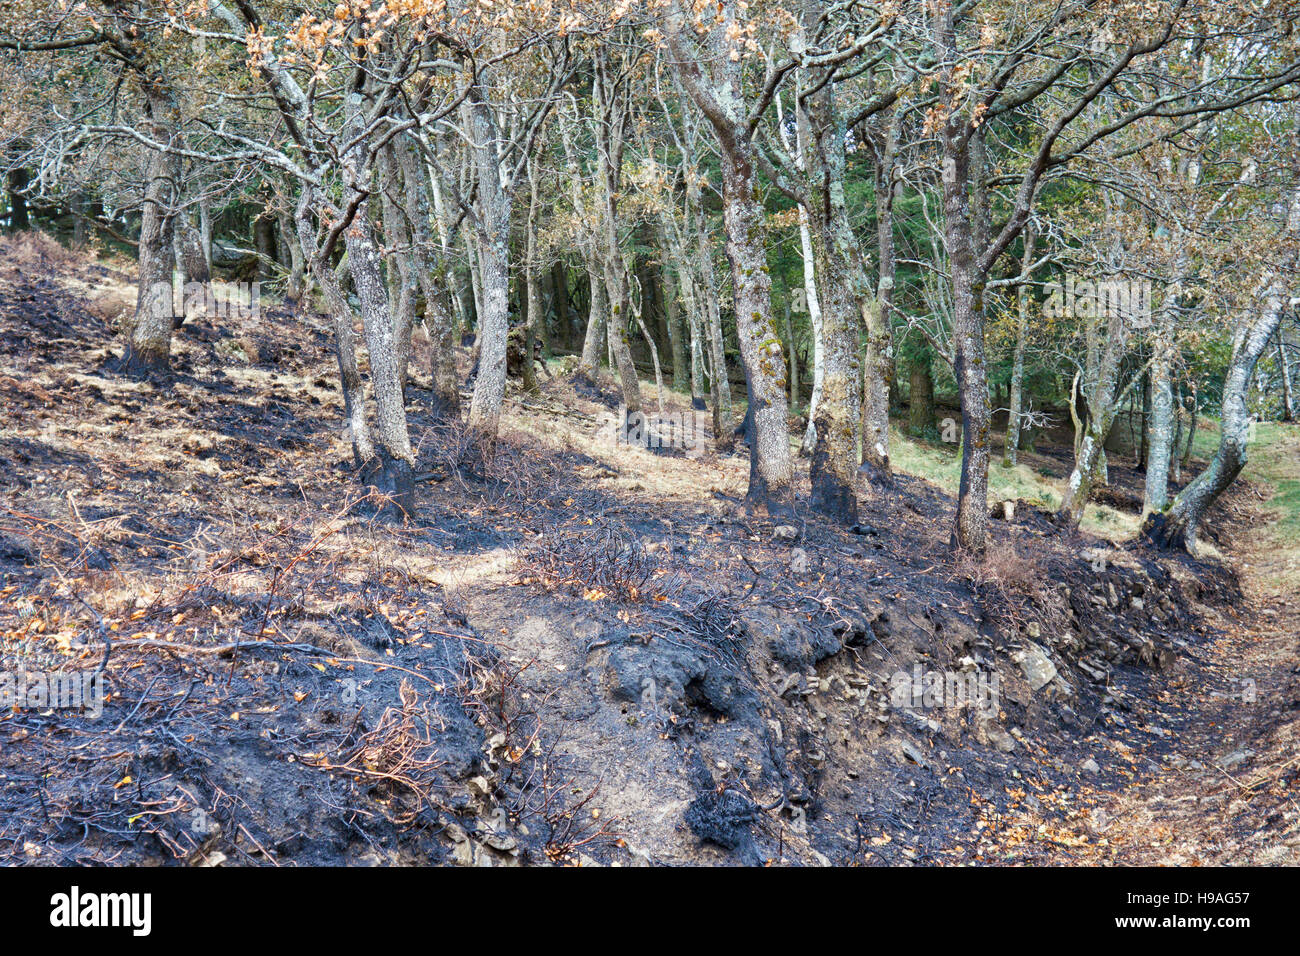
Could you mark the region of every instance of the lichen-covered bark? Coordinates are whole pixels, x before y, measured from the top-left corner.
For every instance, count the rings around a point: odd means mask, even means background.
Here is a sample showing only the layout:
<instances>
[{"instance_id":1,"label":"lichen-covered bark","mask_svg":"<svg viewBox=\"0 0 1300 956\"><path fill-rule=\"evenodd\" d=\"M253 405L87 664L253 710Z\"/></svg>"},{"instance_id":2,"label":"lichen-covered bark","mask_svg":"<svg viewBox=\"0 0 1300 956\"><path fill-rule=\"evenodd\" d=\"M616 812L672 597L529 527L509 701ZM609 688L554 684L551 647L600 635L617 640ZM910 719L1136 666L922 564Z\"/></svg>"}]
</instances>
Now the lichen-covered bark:
<instances>
[{"instance_id":1,"label":"lichen-covered bark","mask_svg":"<svg viewBox=\"0 0 1300 956\"><path fill-rule=\"evenodd\" d=\"M1077 441L1076 459L1057 515L1066 528L1078 527L1092 489L1101 481L1105 464L1104 447L1115 417L1121 396L1116 394L1121 362L1128 339L1127 316L1115 310L1109 318L1104 346L1102 350L1082 435Z\"/></svg>"},{"instance_id":2,"label":"lichen-covered bark","mask_svg":"<svg viewBox=\"0 0 1300 956\"><path fill-rule=\"evenodd\" d=\"M141 212L141 230L139 238L137 304L124 359L124 369L131 376L142 377L169 371L171 337L174 330L172 280L175 258L173 231L181 179L181 156L167 150L145 147L145 192ZM158 79L146 82L146 134L155 142L169 144L178 131L179 113L173 93Z\"/></svg>"},{"instance_id":3,"label":"lichen-covered bark","mask_svg":"<svg viewBox=\"0 0 1300 956\"><path fill-rule=\"evenodd\" d=\"M952 275L955 370L961 402L962 434L962 459L953 542L958 548L981 553L986 545L988 516L987 497L990 416L984 346L984 278L977 274L969 208L967 150L952 122L945 123L943 139L943 191L946 222L944 240Z\"/></svg>"},{"instance_id":4,"label":"lichen-covered bark","mask_svg":"<svg viewBox=\"0 0 1300 956\"><path fill-rule=\"evenodd\" d=\"M577 373L588 378L594 378L600 363L600 357L604 349L608 307L603 267L599 266L594 257L590 257L585 264L590 286L588 317Z\"/></svg>"},{"instance_id":5,"label":"lichen-covered bark","mask_svg":"<svg viewBox=\"0 0 1300 956\"><path fill-rule=\"evenodd\" d=\"M459 378L455 360L456 320L447 278L447 263L441 250L442 242L435 248L424 186L426 182L436 185L436 180L423 174L411 144L400 138L392 147L402 175L402 197L406 218L412 225L412 252L416 278L424 297L424 319L432 347L430 375L432 380L431 414L437 421L458 421L460 416Z\"/></svg>"},{"instance_id":6,"label":"lichen-covered bark","mask_svg":"<svg viewBox=\"0 0 1300 956\"><path fill-rule=\"evenodd\" d=\"M866 277L857 243L849 223L844 190L845 132L828 82L809 99L806 119L811 128L809 173L816 195L811 209L817 270L823 278L822 312L823 368L822 391L814 415L815 439L810 470L813 508L849 524L857 521L856 484L858 457L855 431L860 415L858 347L859 313L866 292Z\"/></svg>"},{"instance_id":7,"label":"lichen-covered bark","mask_svg":"<svg viewBox=\"0 0 1300 956\"><path fill-rule=\"evenodd\" d=\"M864 313L866 322L866 353L863 402L863 463L869 466L873 479L887 486L892 484L889 424L890 398L895 376L895 348L891 314L895 282L895 252L893 232L893 206L898 117L893 113L886 128L875 179L877 223L878 276L875 300L868 303Z\"/></svg>"},{"instance_id":8,"label":"lichen-covered bark","mask_svg":"<svg viewBox=\"0 0 1300 956\"><path fill-rule=\"evenodd\" d=\"M469 426L479 432L489 444L495 441L506 384L506 361L508 326L508 249L511 202L500 181L500 137L491 106L486 100L482 85L491 81L485 70L469 92L469 111L478 190L479 263L482 300L479 316L478 369L468 417Z\"/></svg>"},{"instance_id":9,"label":"lichen-covered bark","mask_svg":"<svg viewBox=\"0 0 1300 956\"><path fill-rule=\"evenodd\" d=\"M733 280L738 338L748 383L751 423L751 473L747 499L755 506L769 510L787 510L792 502L792 467L787 418L785 367L779 336L771 313L770 288L765 245L765 213L757 198L752 143L734 138L724 145L722 161L724 218L728 250L733 266Z\"/></svg>"},{"instance_id":10,"label":"lichen-covered bark","mask_svg":"<svg viewBox=\"0 0 1300 956\"><path fill-rule=\"evenodd\" d=\"M1172 548L1182 547L1195 557L1199 554L1198 533L1200 524L1209 508L1233 482L1247 463L1250 417L1247 400L1250 383L1260 356L1279 325L1288 296L1279 282L1275 282L1263 296L1256 319L1242 325L1235 336L1232 356L1223 386L1220 444L1210 464L1179 493L1166 512L1149 514L1143 526L1143 533L1159 545Z\"/></svg>"},{"instance_id":11,"label":"lichen-covered bark","mask_svg":"<svg viewBox=\"0 0 1300 956\"><path fill-rule=\"evenodd\" d=\"M354 287L360 303L372 389L377 412L376 450L379 458L379 471L373 478L379 490L390 499L395 507L408 514L414 514L413 454L409 439L393 309L382 276L378 247L369 218L368 200L357 205L354 220L344 229L343 236ZM348 120L345 129L358 143L343 159L344 183L352 190L370 189L369 171L364 164L365 142L353 131L360 130L361 94L353 93L347 98Z\"/></svg>"},{"instance_id":12,"label":"lichen-covered bark","mask_svg":"<svg viewBox=\"0 0 1300 956\"><path fill-rule=\"evenodd\" d=\"M318 189L310 186L304 189L295 217L297 232L311 271L321 291L325 306L334 325L335 337L335 350L355 464L360 468L366 467L376 456L366 415L365 394L356 356L356 339L353 316L331 264L321 256L312 215L313 211L326 207Z\"/></svg>"},{"instance_id":13,"label":"lichen-covered bark","mask_svg":"<svg viewBox=\"0 0 1300 956\"><path fill-rule=\"evenodd\" d=\"M1174 445L1174 403L1171 376L1173 356L1172 328L1161 328L1153 341L1153 355L1150 369L1151 409L1144 489L1143 515L1162 510L1168 505L1168 484L1170 461Z\"/></svg>"}]
</instances>

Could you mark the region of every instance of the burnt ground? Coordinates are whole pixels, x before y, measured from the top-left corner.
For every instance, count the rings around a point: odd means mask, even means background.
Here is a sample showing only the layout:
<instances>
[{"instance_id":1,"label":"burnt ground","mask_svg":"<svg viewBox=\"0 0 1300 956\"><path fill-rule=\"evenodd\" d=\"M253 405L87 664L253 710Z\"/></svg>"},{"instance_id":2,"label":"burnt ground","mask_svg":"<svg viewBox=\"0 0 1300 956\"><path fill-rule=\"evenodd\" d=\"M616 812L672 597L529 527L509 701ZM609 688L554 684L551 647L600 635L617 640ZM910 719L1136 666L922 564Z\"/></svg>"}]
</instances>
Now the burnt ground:
<instances>
[{"instance_id":1,"label":"burnt ground","mask_svg":"<svg viewBox=\"0 0 1300 956\"><path fill-rule=\"evenodd\" d=\"M845 530L808 515L778 524L740 508L748 466L743 453L675 458L612 445L602 427L613 385L582 389L558 375L529 397L512 391L495 456L471 457L461 434L432 426L418 377L408 405L420 462L419 518L401 525L379 519L355 482L325 320L270 307L255 321L190 323L176 335L174 376L141 384L118 375L114 313L131 300L128 270L13 241L0 254L0 394L9 411L0 442L0 671L102 670L108 697L101 712L20 707L0 717L0 862L326 865L330 863L913 864L1080 862L1277 862L1296 859L1293 740L1297 706L1293 594L1262 594L1229 563L1204 562L1061 532L1045 513L1021 501L1012 520L996 520L987 559L956 558L946 543L954 502L922 479L902 475L894 492L863 491L861 524ZM997 712L899 699L892 677L915 669L998 676ZM1264 514L1255 489L1243 484L1215 517L1220 542L1246 539ZM1114 464L1113 493L1131 495L1140 475Z\"/></svg>"}]
</instances>

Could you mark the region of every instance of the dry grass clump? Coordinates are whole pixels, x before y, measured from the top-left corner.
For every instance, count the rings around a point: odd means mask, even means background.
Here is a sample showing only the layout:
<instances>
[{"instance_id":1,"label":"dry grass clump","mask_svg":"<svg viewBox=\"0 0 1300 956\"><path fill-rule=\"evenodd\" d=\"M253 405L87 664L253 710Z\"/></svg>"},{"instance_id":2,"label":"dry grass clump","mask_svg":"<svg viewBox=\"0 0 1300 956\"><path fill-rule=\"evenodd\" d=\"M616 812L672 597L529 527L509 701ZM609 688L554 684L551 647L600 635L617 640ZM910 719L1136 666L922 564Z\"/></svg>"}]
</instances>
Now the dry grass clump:
<instances>
[{"instance_id":1,"label":"dry grass clump","mask_svg":"<svg viewBox=\"0 0 1300 956\"><path fill-rule=\"evenodd\" d=\"M45 233L33 230L0 237L0 262L4 262L7 272L29 274L55 274L73 269L84 262L84 254L67 249Z\"/></svg>"}]
</instances>

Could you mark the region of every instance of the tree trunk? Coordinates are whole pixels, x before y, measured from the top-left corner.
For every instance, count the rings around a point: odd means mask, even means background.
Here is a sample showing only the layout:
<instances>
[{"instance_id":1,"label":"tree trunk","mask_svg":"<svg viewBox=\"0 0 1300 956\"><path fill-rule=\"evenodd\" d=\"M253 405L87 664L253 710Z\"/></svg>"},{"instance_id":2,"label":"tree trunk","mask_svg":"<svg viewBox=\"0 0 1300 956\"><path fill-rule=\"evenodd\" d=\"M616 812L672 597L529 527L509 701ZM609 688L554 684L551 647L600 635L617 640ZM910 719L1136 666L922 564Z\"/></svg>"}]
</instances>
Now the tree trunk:
<instances>
[{"instance_id":1,"label":"tree trunk","mask_svg":"<svg viewBox=\"0 0 1300 956\"><path fill-rule=\"evenodd\" d=\"M934 393L931 359L928 349L911 362L909 380L909 428L913 435L920 436L928 433L935 426Z\"/></svg>"},{"instance_id":2,"label":"tree trunk","mask_svg":"<svg viewBox=\"0 0 1300 956\"><path fill-rule=\"evenodd\" d=\"M1023 387L1026 344L1031 298L1029 272L1033 259L1035 242L1035 234L1031 224L1026 227L1024 238L1024 254L1022 259L1021 282L1017 289L1017 321L1012 373L1009 385L1008 419L1004 450L1003 463L1005 467L1015 467L1017 463L1023 412Z\"/></svg>"},{"instance_id":3,"label":"tree trunk","mask_svg":"<svg viewBox=\"0 0 1300 956\"><path fill-rule=\"evenodd\" d=\"M7 174L7 184L10 210L9 223L9 231L15 233L29 229L31 225L27 202L26 191L30 177L28 170L21 167L16 167L9 170Z\"/></svg>"},{"instance_id":4,"label":"tree trunk","mask_svg":"<svg viewBox=\"0 0 1300 956\"><path fill-rule=\"evenodd\" d=\"M176 153L144 147L146 188L141 214L141 227L138 250L139 272L136 312L124 360L126 374L141 378L168 371L174 312L172 282L174 263L173 233L181 174L181 157ZM146 126L149 137L155 141L170 144L178 129L179 115L174 97L169 90L154 86L146 90Z\"/></svg>"},{"instance_id":5,"label":"tree trunk","mask_svg":"<svg viewBox=\"0 0 1300 956\"><path fill-rule=\"evenodd\" d=\"M289 275L286 287L286 299L295 306L302 301L306 293L305 264L302 249L292 225L291 218L287 212L280 212L279 217L279 234L281 241L287 248L289 259Z\"/></svg>"},{"instance_id":6,"label":"tree trunk","mask_svg":"<svg viewBox=\"0 0 1300 956\"><path fill-rule=\"evenodd\" d=\"M1128 317L1119 310L1114 310L1110 316L1105 346L1099 362L1097 379L1088 409L1087 419L1078 446L1075 464L1069 479L1063 501L1057 513L1066 528L1078 528L1092 489L1101 481L1105 458L1104 447L1122 398L1116 393L1120 367L1128 339L1127 326Z\"/></svg>"},{"instance_id":7,"label":"tree trunk","mask_svg":"<svg viewBox=\"0 0 1300 956\"><path fill-rule=\"evenodd\" d=\"M459 377L456 366L456 318L449 286L445 241L440 237L437 244L431 230L426 185L437 185L420 162L411 143L402 137L391 146L401 174L402 190L401 195L407 221L412 224L412 255L416 278L424 298L424 320L431 344L430 371L432 390L430 414L437 422L459 421L460 413Z\"/></svg>"},{"instance_id":8,"label":"tree trunk","mask_svg":"<svg viewBox=\"0 0 1300 956\"><path fill-rule=\"evenodd\" d=\"M607 322L607 298L603 268L592 258L585 263L589 281L589 298L588 319L577 374L592 380L596 377L602 353L605 349L605 334Z\"/></svg>"},{"instance_id":9,"label":"tree trunk","mask_svg":"<svg viewBox=\"0 0 1300 956\"><path fill-rule=\"evenodd\" d=\"M525 317L523 381L525 390L531 393L537 392L538 384L534 358L537 326L546 324L542 314L537 256L537 213L539 198L538 181L531 159L528 166L530 201L526 228L525 277Z\"/></svg>"},{"instance_id":10,"label":"tree trunk","mask_svg":"<svg viewBox=\"0 0 1300 956\"><path fill-rule=\"evenodd\" d=\"M1175 499L1167 512L1149 514L1143 526L1143 533L1158 545L1168 548L1183 547L1194 557L1199 557L1198 533L1200 524L1209 508L1233 482L1247 462L1250 418L1247 403L1247 392L1258 361L1281 320L1287 297L1276 284L1266 292L1258 317L1249 325L1243 326L1235 337L1232 358L1224 381L1220 444L1211 462Z\"/></svg>"},{"instance_id":11,"label":"tree trunk","mask_svg":"<svg viewBox=\"0 0 1300 956\"><path fill-rule=\"evenodd\" d=\"M360 302L371 382L377 410L377 445L379 472L372 479L378 489L404 514L415 514L413 469L414 457L409 439L393 310L382 277L379 252L370 221L368 200L360 203L353 220L343 233L353 284ZM367 144L359 136L363 95L354 91L347 98L348 121L345 125L348 136L357 142L344 158L345 183L353 190L360 191L371 188L369 172L363 165Z\"/></svg>"},{"instance_id":12,"label":"tree trunk","mask_svg":"<svg viewBox=\"0 0 1300 956\"><path fill-rule=\"evenodd\" d=\"M729 449L733 443L733 419L732 398L725 356L725 344L722 328L717 277L714 266L712 245L706 230L701 195L697 192L693 203L696 226L696 242L704 302L704 313L707 317L708 344L711 374L710 381L713 400L713 420L715 439L720 448Z\"/></svg>"},{"instance_id":13,"label":"tree trunk","mask_svg":"<svg viewBox=\"0 0 1300 956\"><path fill-rule=\"evenodd\" d=\"M944 241L950 264L953 300L953 333L955 349L955 369L961 404L962 432L962 459L955 526L952 539L955 547L978 553L985 549L988 522L987 493L989 450L989 402L984 347L984 277L977 275L968 194L968 150L954 126L956 117L944 124L943 147L943 185L945 216Z\"/></svg>"},{"instance_id":14,"label":"tree trunk","mask_svg":"<svg viewBox=\"0 0 1300 956\"><path fill-rule=\"evenodd\" d=\"M1150 370L1151 413L1145 475L1143 516L1162 510L1168 505L1168 486L1170 459L1175 444L1174 403L1171 378L1173 355L1173 328L1163 327L1158 331L1153 343L1154 353Z\"/></svg>"},{"instance_id":15,"label":"tree trunk","mask_svg":"<svg viewBox=\"0 0 1300 956\"><path fill-rule=\"evenodd\" d=\"M875 300L864 309L867 339L863 403L863 463L869 466L873 480L886 486L892 485L889 422L890 398L895 376L895 350L891 313L895 280L895 254L893 232L893 210L895 159L899 118L895 112L888 124L875 178L875 195L879 265Z\"/></svg>"},{"instance_id":16,"label":"tree trunk","mask_svg":"<svg viewBox=\"0 0 1300 956\"><path fill-rule=\"evenodd\" d=\"M765 248L765 214L758 198L752 143L732 130L721 131L724 219L732 268L738 339L749 386L751 468L747 500L758 509L784 511L792 505L793 479L788 428L783 359L777 326L771 316L770 287ZM725 364L715 366L715 378L725 380Z\"/></svg>"},{"instance_id":17,"label":"tree trunk","mask_svg":"<svg viewBox=\"0 0 1300 956\"><path fill-rule=\"evenodd\" d=\"M849 224L844 189L846 131L832 97L831 83L826 83L809 99L807 113L800 118L808 123L810 152L809 173L816 189L813 204L814 244L817 272L823 277L822 324L824 359L822 392L814 417L815 438L810 469L813 508L844 524L853 524L857 521L856 478L858 459L855 430L861 414L858 354L858 313L864 291L865 277L857 244Z\"/></svg>"},{"instance_id":18,"label":"tree trunk","mask_svg":"<svg viewBox=\"0 0 1300 956\"><path fill-rule=\"evenodd\" d=\"M1193 382L1190 400L1190 419L1186 444L1181 457L1181 465L1184 469L1189 466L1194 447L1195 438L1198 425L1199 407L1199 394L1198 387Z\"/></svg>"},{"instance_id":19,"label":"tree trunk","mask_svg":"<svg viewBox=\"0 0 1300 956\"><path fill-rule=\"evenodd\" d=\"M508 255L510 198L501 185L499 134L493 113L480 84L490 81L485 72L471 89L469 107L478 186L480 266L482 291L482 310L479 314L478 369L469 414L469 426L480 432L489 444L494 443L506 386L506 359L509 316L509 278Z\"/></svg>"},{"instance_id":20,"label":"tree trunk","mask_svg":"<svg viewBox=\"0 0 1300 956\"><path fill-rule=\"evenodd\" d=\"M335 334L335 349L355 465L362 470L370 468L375 452L366 414L365 393L356 358L356 339L353 316L335 273L329 262L320 255L311 209L324 207L319 187L305 187L296 214L296 224L300 242L307 257L309 266L321 290L325 306L334 324Z\"/></svg>"},{"instance_id":21,"label":"tree trunk","mask_svg":"<svg viewBox=\"0 0 1300 956\"><path fill-rule=\"evenodd\" d=\"M1295 411L1290 370L1283 328L1279 325L1277 336L1277 344L1278 362L1283 394L1283 421L1289 422L1294 421Z\"/></svg>"}]
</instances>

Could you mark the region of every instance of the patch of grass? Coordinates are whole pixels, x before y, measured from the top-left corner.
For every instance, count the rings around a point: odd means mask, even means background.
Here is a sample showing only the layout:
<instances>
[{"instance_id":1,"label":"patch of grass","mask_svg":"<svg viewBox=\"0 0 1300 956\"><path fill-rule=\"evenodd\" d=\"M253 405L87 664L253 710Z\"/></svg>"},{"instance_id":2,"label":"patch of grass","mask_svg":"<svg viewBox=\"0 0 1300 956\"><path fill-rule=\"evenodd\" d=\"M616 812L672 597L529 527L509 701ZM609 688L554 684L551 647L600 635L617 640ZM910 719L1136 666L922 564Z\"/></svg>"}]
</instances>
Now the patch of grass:
<instances>
[{"instance_id":1,"label":"patch of grass","mask_svg":"<svg viewBox=\"0 0 1300 956\"><path fill-rule=\"evenodd\" d=\"M1262 423L1257 426L1256 439L1251 446L1246 475L1250 478L1268 483L1275 491L1268 505L1280 513L1280 517L1272 532L1280 546L1290 550L1300 550L1300 427L1273 423Z\"/></svg>"},{"instance_id":2,"label":"patch of grass","mask_svg":"<svg viewBox=\"0 0 1300 956\"><path fill-rule=\"evenodd\" d=\"M960 459L956 445L938 446L917 442L897 429L891 429L891 461L898 470L927 480L955 496L960 483ZM989 474L989 501L1023 499L1049 510L1057 509L1063 501L1063 482L1024 465L1008 468L1003 468L999 459L991 463ZM1135 537L1140 523L1139 517L1102 505L1088 505L1082 521L1083 529L1115 541Z\"/></svg>"}]
</instances>

